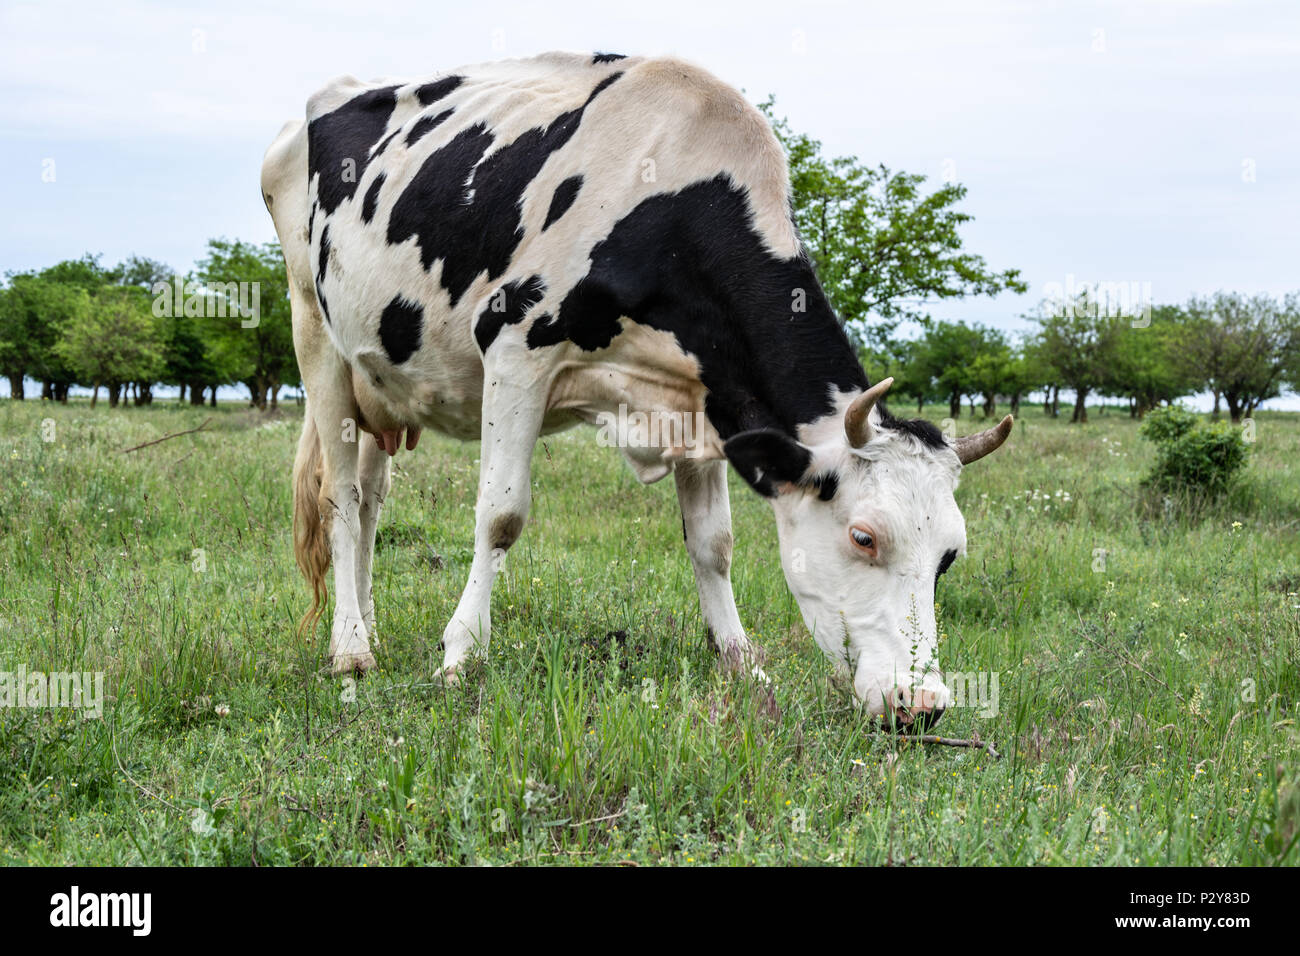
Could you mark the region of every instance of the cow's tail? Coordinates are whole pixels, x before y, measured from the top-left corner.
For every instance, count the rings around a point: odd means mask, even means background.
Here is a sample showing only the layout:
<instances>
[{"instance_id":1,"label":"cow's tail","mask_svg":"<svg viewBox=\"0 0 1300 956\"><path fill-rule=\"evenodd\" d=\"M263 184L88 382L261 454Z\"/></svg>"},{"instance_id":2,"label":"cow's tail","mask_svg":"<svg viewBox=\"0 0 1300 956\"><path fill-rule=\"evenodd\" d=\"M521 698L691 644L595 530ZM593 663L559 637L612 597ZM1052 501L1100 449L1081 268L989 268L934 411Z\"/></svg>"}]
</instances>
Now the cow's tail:
<instances>
[{"instance_id":1,"label":"cow's tail","mask_svg":"<svg viewBox=\"0 0 1300 956\"><path fill-rule=\"evenodd\" d=\"M331 564L327 522L321 511L322 463L320 440L309 405L306 411L293 471L294 518L293 522L295 557L299 567L312 588L312 605L300 621L299 633L311 633L324 611L327 601L326 574Z\"/></svg>"}]
</instances>

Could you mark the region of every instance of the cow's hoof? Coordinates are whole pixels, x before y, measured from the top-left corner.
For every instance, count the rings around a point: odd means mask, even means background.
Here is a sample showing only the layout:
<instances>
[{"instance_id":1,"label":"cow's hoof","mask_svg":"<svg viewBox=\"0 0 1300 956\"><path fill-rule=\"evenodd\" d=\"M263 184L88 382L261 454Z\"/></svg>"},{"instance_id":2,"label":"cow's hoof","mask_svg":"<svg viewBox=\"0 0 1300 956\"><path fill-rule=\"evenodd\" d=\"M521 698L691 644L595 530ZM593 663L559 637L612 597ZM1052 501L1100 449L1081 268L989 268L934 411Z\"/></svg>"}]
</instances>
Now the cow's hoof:
<instances>
[{"instance_id":1,"label":"cow's hoof","mask_svg":"<svg viewBox=\"0 0 1300 956\"><path fill-rule=\"evenodd\" d=\"M352 675L360 676L373 669L377 666L374 655L369 651L358 653L338 653L332 658L331 667L332 675L336 677Z\"/></svg>"},{"instance_id":2,"label":"cow's hoof","mask_svg":"<svg viewBox=\"0 0 1300 956\"><path fill-rule=\"evenodd\" d=\"M719 664L724 673L751 675L761 671L761 667L765 663L766 655L763 649L745 640L732 640L727 642L725 649L721 650Z\"/></svg>"}]
</instances>

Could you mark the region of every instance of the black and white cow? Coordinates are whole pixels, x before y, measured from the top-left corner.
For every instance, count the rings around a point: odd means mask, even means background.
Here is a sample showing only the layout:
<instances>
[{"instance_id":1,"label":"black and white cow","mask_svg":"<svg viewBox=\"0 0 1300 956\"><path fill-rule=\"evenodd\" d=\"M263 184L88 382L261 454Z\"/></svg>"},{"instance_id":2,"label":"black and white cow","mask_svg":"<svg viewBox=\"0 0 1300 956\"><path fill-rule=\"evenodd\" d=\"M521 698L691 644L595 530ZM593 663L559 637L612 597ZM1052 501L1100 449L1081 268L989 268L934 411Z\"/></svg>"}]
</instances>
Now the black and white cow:
<instances>
[{"instance_id":1,"label":"black and white cow","mask_svg":"<svg viewBox=\"0 0 1300 956\"><path fill-rule=\"evenodd\" d=\"M962 465L996 449L1012 428L1009 417L987 432L948 443L932 424L893 419L877 402L891 382L870 385L818 282L792 221L786 159L765 118L737 92L705 71L676 59L550 54L471 67L412 81L335 80L308 100L306 120L288 123L266 154L261 185L283 247L290 281L295 346L309 402L294 471L296 554L316 596L308 621L324 609L326 569L334 564L335 606L330 648L335 672L373 667L371 561L378 513L390 485L389 456L427 427L482 443L474 553L466 588L442 637L448 678L489 642L491 589L503 557L524 528L530 504L530 462L538 435L619 414L683 416L703 423L690 442L629 443L623 452L643 483L674 475L705 622L726 664L752 667L755 656L737 612L729 578L732 544L726 462L774 506L785 573L811 634L873 714L933 720L949 700L936 664L935 584L967 542L954 492ZM376 437L356 442L356 426Z\"/></svg>"}]
</instances>

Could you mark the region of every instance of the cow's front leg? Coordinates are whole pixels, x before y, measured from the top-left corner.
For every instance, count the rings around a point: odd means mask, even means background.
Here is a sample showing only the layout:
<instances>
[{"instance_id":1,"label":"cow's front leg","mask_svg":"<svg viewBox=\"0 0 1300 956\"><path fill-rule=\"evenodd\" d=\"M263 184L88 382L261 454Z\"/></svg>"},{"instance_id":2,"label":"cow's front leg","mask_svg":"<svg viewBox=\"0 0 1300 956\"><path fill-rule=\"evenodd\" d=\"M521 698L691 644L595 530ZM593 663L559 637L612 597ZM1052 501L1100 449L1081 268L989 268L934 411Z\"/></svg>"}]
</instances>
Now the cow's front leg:
<instances>
[{"instance_id":1,"label":"cow's front leg","mask_svg":"<svg viewBox=\"0 0 1300 956\"><path fill-rule=\"evenodd\" d=\"M493 583L509 548L515 543L525 525L530 505L530 462L544 414L544 389L540 394L503 383L499 374L487 369L481 436L480 471L476 512L475 545L469 578L455 612L443 635L444 657L443 672L453 678L471 650L481 656L486 655L490 638L490 602Z\"/></svg>"},{"instance_id":2,"label":"cow's front leg","mask_svg":"<svg viewBox=\"0 0 1300 956\"><path fill-rule=\"evenodd\" d=\"M730 569L733 541L725 461L698 461L686 459L675 464L674 473L678 498L683 518L683 531L687 550L693 564L702 613L726 669L748 669L760 663L761 650L750 643L740 621L730 579Z\"/></svg>"}]
</instances>

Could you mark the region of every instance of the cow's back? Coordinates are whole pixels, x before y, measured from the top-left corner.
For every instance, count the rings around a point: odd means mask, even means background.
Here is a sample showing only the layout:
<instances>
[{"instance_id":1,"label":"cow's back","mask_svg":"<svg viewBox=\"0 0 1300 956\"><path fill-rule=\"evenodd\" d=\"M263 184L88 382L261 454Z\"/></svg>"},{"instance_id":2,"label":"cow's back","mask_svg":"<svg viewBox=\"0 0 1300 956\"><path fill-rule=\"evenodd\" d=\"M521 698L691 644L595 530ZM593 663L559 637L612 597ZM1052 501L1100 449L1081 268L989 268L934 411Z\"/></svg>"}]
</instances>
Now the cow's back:
<instances>
[{"instance_id":1,"label":"cow's back","mask_svg":"<svg viewBox=\"0 0 1300 956\"><path fill-rule=\"evenodd\" d=\"M646 201L723 177L740 189L752 227L769 252L782 259L798 255L799 245L789 213L785 158L766 121L737 91L694 66L673 59L619 58L550 54L539 57L467 67L417 80L362 83L347 77L331 82L309 100L306 126L286 130L268 154L263 191L287 195L268 200L295 280L311 285L331 341L344 357L415 415L435 404L454 417L474 409L481 391L481 359L486 348L522 348L532 325L552 323L561 303L592 268L592 250Z\"/></svg>"}]
</instances>

